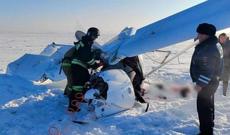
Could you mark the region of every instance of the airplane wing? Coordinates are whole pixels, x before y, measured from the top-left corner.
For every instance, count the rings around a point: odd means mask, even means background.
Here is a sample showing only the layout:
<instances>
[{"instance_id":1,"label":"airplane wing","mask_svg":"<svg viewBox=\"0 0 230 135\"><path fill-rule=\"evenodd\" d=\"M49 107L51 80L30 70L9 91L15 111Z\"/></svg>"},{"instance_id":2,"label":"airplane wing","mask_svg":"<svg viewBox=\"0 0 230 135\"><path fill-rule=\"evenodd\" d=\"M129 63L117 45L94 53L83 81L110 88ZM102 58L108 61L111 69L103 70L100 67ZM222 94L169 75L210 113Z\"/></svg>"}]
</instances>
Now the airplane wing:
<instances>
[{"instance_id":1,"label":"airplane wing","mask_svg":"<svg viewBox=\"0 0 230 135\"><path fill-rule=\"evenodd\" d=\"M196 35L196 27L201 23L207 22L215 25L218 30L224 29L230 27L230 12L229 8L230 2L229 0L210 0L193 7L166 18L152 24L146 26L137 30L136 33L127 40L119 45L117 47L111 54L110 52L109 61L111 63L117 62L125 57L129 57L134 56L148 52L174 44L180 42L190 39L194 38Z\"/></svg>"}]
</instances>

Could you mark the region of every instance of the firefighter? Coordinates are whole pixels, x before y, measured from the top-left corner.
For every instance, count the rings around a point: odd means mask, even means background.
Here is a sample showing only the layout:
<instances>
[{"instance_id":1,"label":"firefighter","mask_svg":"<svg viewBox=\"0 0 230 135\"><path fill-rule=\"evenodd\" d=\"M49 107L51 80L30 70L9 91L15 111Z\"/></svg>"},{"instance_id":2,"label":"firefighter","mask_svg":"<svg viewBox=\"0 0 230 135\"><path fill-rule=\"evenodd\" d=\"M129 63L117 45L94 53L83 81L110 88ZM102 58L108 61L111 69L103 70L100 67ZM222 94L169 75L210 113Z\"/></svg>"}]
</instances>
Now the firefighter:
<instances>
[{"instance_id":1,"label":"firefighter","mask_svg":"<svg viewBox=\"0 0 230 135\"><path fill-rule=\"evenodd\" d=\"M98 29L94 27L90 27L92 28L89 28L86 35L82 37L81 41L76 42L74 47L72 48L65 54L64 59L62 65L64 65L63 69L66 74L67 78L66 94L68 93L69 98L69 102L68 111L72 112L76 112L80 111L80 107L79 109L80 104L83 100L84 94L86 89L84 87L89 80L90 78L89 69L92 68L96 68L101 65L96 61L100 60L100 54L96 53L92 50L92 46L94 42L98 37L100 35ZM68 68L68 70L64 70L64 68Z\"/></svg>"},{"instance_id":2,"label":"firefighter","mask_svg":"<svg viewBox=\"0 0 230 135\"><path fill-rule=\"evenodd\" d=\"M71 90L72 85L71 87L72 82L71 73L71 63L72 57L75 51L75 47L72 47L72 48L68 50L65 54L63 60L62 58L61 68L63 71L66 77L67 81L66 87L65 87L64 91L64 95L69 95ZM61 73L61 70L60 71Z\"/></svg>"}]
</instances>

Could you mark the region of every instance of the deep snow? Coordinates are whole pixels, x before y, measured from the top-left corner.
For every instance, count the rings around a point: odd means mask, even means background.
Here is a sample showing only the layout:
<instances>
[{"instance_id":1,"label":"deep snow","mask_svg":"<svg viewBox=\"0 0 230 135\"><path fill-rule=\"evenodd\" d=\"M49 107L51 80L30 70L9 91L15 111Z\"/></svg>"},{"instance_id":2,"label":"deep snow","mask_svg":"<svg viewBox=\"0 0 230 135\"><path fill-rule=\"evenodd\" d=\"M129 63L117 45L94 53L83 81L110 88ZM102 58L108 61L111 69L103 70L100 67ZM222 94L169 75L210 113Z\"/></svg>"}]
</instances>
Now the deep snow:
<instances>
[{"instance_id":1,"label":"deep snow","mask_svg":"<svg viewBox=\"0 0 230 135\"><path fill-rule=\"evenodd\" d=\"M26 79L20 77L4 74L7 64L25 53L34 53L38 54L48 44L55 40L56 35L49 35L45 36L41 34L31 35L31 37L20 35L20 43L17 44L13 43L18 41L15 35L7 35L1 36L0 53L1 57L0 84L0 88L1 92L0 97L0 135L43 135L48 134L50 128L67 135L71 134L100 135L115 135L120 134L124 135L131 134L129 135L136 134L140 135L144 134L157 135L165 134L172 135L182 135L180 134L192 135L198 133L198 123L196 109L196 94L194 93L189 97L184 99L177 96L170 95L166 93L169 96L167 100L160 99L156 96L153 95L150 101L151 104L149 112L143 114L137 109L132 109L117 115L101 119L86 125L82 125L74 124L68 120L70 116L66 111L67 103L68 102L67 98L63 96L63 91L57 88L53 88L36 82L32 82ZM156 72L148 79L150 83L158 82L162 82L165 84L173 84L175 83L183 85L192 83L189 76L189 68L190 60L193 50L191 49L177 59L176 59ZM218 135L228 135L230 132L230 99L229 92L227 97L222 97L222 84L221 84L216 94L216 118L215 133ZM158 64L150 59L157 60L162 57L162 53L158 54L149 53L144 55L144 67L147 72ZM175 53L184 48L188 42L162 49L164 50L169 50ZM68 37L70 35L63 35L58 37L58 40L66 43L71 43L73 39ZM150 89L154 89L154 87L150 85ZM11 40L15 40L12 42L7 42ZM153 56L160 56L155 58Z\"/></svg>"}]
</instances>

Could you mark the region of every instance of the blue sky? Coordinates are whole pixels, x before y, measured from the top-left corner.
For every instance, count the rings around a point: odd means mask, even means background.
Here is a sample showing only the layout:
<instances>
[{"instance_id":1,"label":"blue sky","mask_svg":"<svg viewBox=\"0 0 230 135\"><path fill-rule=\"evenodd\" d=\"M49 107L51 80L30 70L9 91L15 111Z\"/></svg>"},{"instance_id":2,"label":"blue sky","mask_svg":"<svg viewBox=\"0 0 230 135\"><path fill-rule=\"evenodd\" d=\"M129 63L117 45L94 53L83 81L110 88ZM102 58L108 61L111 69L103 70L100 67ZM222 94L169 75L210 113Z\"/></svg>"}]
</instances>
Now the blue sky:
<instances>
[{"instance_id":1,"label":"blue sky","mask_svg":"<svg viewBox=\"0 0 230 135\"><path fill-rule=\"evenodd\" d=\"M93 26L99 27L102 31L112 33L118 32L122 29L127 26L133 26L137 28L141 27L173 14L197 4L202 2L206 0L0 0L0 32L10 31L17 32L72 32L77 29L86 30L88 27Z\"/></svg>"}]
</instances>

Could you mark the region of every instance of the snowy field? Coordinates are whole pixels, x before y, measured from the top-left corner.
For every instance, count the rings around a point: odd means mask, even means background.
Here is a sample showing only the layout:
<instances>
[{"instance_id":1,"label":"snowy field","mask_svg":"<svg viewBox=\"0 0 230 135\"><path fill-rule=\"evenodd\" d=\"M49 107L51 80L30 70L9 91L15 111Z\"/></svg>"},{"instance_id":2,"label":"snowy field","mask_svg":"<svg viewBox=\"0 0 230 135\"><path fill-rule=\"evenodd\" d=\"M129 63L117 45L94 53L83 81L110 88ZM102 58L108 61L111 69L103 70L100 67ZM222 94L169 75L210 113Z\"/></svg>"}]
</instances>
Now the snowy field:
<instances>
[{"instance_id":1,"label":"snowy field","mask_svg":"<svg viewBox=\"0 0 230 135\"><path fill-rule=\"evenodd\" d=\"M47 45L53 43L51 42L59 43L72 44L75 40L74 33L39 33L0 33L0 62L1 60L0 68L0 72L2 72L6 70L7 64L15 60L20 57L26 53L35 54L39 54ZM106 35L99 40L99 43L106 41L110 39L111 38ZM112 35L114 34L110 34L108 35Z\"/></svg>"},{"instance_id":2,"label":"snowy field","mask_svg":"<svg viewBox=\"0 0 230 135\"><path fill-rule=\"evenodd\" d=\"M55 34L0 34L0 88L1 92L0 97L0 135L44 135L49 134L49 130L52 135L137 135L194 135L198 133L198 121L196 109L196 93L192 93L189 97L183 98L169 95L169 98L165 100L154 97L150 99L150 107L148 113L141 113L141 111L137 109L133 109L114 116L103 118L86 125L79 125L63 119L70 117L66 110L68 100L63 95L63 91L59 89L50 88L44 85L36 84L22 78L5 74L6 68L8 63L15 60L26 53L32 53L39 54L50 42L65 43L72 43L74 39L71 33L67 34ZM159 70L154 73L148 80L150 83L159 82L163 82L164 84L175 83L183 85L187 84L190 85L191 81L189 75L189 69L190 61L193 50L192 48L184 54ZM227 97L222 97L222 83L216 93L216 100L215 105L216 109L215 126L215 135L230 135L230 91ZM157 54L149 53L144 55L144 68L147 72L157 65L157 55L160 55L159 59L161 59L163 54L161 53ZM165 48L162 50L169 50L175 53L183 49L186 45L186 43L182 43L175 46Z\"/></svg>"}]
</instances>

